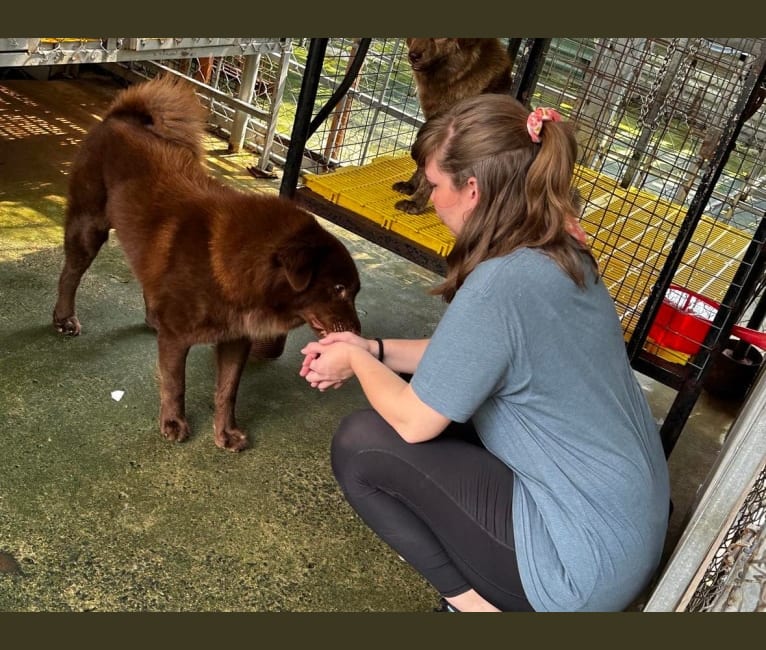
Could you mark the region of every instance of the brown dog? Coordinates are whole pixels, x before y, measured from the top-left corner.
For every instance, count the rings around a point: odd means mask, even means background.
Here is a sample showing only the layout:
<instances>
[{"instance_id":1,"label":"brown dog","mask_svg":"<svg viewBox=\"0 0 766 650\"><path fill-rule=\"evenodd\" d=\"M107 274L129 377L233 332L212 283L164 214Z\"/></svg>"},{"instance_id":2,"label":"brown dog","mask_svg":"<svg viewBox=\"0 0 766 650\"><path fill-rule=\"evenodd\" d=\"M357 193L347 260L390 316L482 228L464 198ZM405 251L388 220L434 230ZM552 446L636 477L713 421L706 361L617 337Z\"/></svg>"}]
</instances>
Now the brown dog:
<instances>
[{"instance_id":1,"label":"brown dog","mask_svg":"<svg viewBox=\"0 0 766 650\"><path fill-rule=\"evenodd\" d=\"M57 331L76 336L81 328L75 313L75 294L83 275L114 228L129 263L143 288L147 323L157 330L161 432L167 439L182 442L190 435L184 407L186 356L192 344L215 343L217 374L214 423L216 446L238 452L248 446L247 435L235 425L235 404L240 378L253 342L283 341L288 331L306 323L319 335L332 331L361 331L354 302L361 285L355 263L345 246L308 214L283 198L242 192L222 184L205 171L202 144L206 115L191 86L168 75L130 87L118 95L103 119L85 138L71 170L65 228L65 258L52 320Z\"/></svg>"},{"instance_id":2,"label":"brown dog","mask_svg":"<svg viewBox=\"0 0 766 650\"><path fill-rule=\"evenodd\" d=\"M498 38L407 38L408 56L413 72L421 110L426 120L448 108L461 99L484 93L510 93L512 81L512 64L507 50ZM426 209L431 190L425 180L423 171L419 166L408 181L399 181L392 186L395 191L412 196L395 203L396 209L412 214L420 214Z\"/></svg>"}]
</instances>

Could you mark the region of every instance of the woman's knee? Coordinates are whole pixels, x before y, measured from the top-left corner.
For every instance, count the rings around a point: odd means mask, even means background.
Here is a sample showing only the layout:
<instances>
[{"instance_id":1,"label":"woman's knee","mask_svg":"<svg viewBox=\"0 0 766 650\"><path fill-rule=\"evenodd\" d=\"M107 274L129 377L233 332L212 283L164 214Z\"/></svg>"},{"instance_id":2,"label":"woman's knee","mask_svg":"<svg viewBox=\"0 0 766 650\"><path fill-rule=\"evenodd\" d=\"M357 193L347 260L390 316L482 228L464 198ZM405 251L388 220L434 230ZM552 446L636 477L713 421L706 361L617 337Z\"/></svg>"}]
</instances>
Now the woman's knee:
<instances>
[{"instance_id":1,"label":"woman's knee","mask_svg":"<svg viewBox=\"0 0 766 650\"><path fill-rule=\"evenodd\" d=\"M336 478L342 483L341 477L345 475L353 459L360 453L372 449L379 448L386 440L391 438L391 434L397 435L385 421L372 409L365 409L351 413L342 419L332 439L331 446L331 465Z\"/></svg>"}]
</instances>

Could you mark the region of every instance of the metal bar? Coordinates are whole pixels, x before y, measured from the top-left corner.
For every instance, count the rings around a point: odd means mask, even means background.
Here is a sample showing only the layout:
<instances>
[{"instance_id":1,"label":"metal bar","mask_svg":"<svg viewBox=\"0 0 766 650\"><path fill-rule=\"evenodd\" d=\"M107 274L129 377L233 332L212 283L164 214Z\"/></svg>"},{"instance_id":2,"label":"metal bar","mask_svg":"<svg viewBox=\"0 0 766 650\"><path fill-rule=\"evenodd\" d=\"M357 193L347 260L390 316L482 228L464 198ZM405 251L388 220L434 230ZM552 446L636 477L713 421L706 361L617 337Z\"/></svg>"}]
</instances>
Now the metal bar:
<instances>
[{"instance_id":1,"label":"metal bar","mask_svg":"<svg viewBox=\"0 0 766 650\"><path fill-rule=\"evenodd\" d=\"M352 46L350 59L347 63L345 76L339 88L345 85L346 79L350 78L351 82L347 89L345 94L341 97L332 113L331 123L325 135L325 147L322 155L328 159L336 158L341 153L353 104L353 98L347 93L351 89L356 89L360 81L358 70L351 78L350 71L355 65L360 44L362 39L354 39Z\"/></svg>"},{"instance_id":2,"label":"metal bar","mask_svg":"<svg viewBox=\"0 0 766 650\"><path fill-rule=\"evenodd\" d=\"M261 60L261 53L245 56L242 72L242 78L238 95L238 99L247 103L251 104ZM241 110L237 110L233 119L229 141L229 151L233 153L241 151L244 143L247 124L249 120L249 115Z\"/></svg>"},{"instance_id":3,"label":"metal bar","mask_svg":"<svg viewBox=\"0 0 766 650\"><path fill-rule=\"evenodd\" d=\"M516 98L529 108L531 108L530 104L531 98L544 63L546 54L549 48L552 39L530 39L532 42L526 61L517 81L514 82L513 93Z\"/></svg>"},{"instance_id":4,"label":"metal bar","mask_svg":"<svg viewBox=\"0 0 766 650\"><path fill-rule=\"evenodd\" d=\"M48 65L115 63L156 59L168 60L210 56L230 56L269 51L277 39L259 39L249 42L229 44L216 44L184 47L162 48L125 49L125 41L130 39L112 38L106 40L104 47L100 42L76 47L66 43L45 47L41 44L36 44L34 50L5 53L0 53L0 67ZM36 43L40 39L29 39Z\"/></svg>"},{"instance_id":5,"label":"metal bar","mask_svg":"<svg viewBox=\"0 0 766 650\"><path fill-rule=\"evenodd\" d=\"M685 55L685 49L688 39L678 39L679 44L667 63L664 73L647 114L641 125L641 130L631 155L628 160L628 164L620 183L621 188L628 188L634 180L640 165L647 151L648 146L655 129L657 118L666 101L667 96Z\"/></svg>"},{"instance_id":6,"label":"metal bar","mask_svg":"<svg viewBox=\"0 0 766 650\"><path fill-rule=\"evenodd\" d=\"M223 103L235 109L240 110L249 115L264 120L268 119L268 113L250 104L237 99L198 80L192 78L164 65L148 59L145 63L165 72L182 78L199 88L207 94L214 97Z\"/></svg>"},{"instance_id":7,"label":"metal bar","mask_svg":"<svg viewBox=\"0 0 766 650\"><path fill-rule=\"evenodd\" d=\"M264 172L269 170L270 162L278 121L279 110L282 103L290 66L290 62L292 50L292 40L287 38L281 54L279 71L278 82L272 98L266 132L264 138L264 143L257 168Z\"/></svg>"},{"instance_id":8,"label":"metal bar","mask_svg":"<svg viewBox=\"0 0 766 650\"><path fill-rule=\"evenodd\" d=\"M698 397L702 387L702 382L710 367L712 361L728 339L728 334L741 315L746 303L758 282L766 251L764 241L766 237L766 214L760 224L737 270L697 355L669 410L661 429L661 435L666 456L669 456ZM700 368L696 373L692 372L693 368Z\"/></svg>"},{"instance_id":9,"label":"metal bar","mask_svg":"<svg viewBox=\"0 0 766 650\"><path fill-rule=\"evenodd\" d=\"M385 228L365 217L331 202L307 188L303 187L295 193L294 198L309 211L329 221L426 269L442 276L446 276L446 259L435 251L428 248L404 236Z\"/></svg>"},{"instance_id":10,"label":"metal bar","mask_svg":"<svg viewBox=\"0 0 766 650\"><path fill-rule=\"evenodd\" d=\"M523 39L519 38L510 38L508 42L507 49L508 54L511 62L511 67L513 67L519 52Z\"/></svg>"},{"instance_id":11,"label":"metal bar","mask_svg":"<svg viewBox=\"0 0 766 650\"><path fill-rule=\"evenodd\" d=\"M632 363L632 367L638 372L657 381L670 388L677 390L681 387L684 377L683 373L685 372L684 366L672 363L654 355L643 351L642 354Z\"/></svg>"},{"instance_id":12,"label":"metal bar","mask_svg":"<svg viewBox=\"0 0 766 650\"><path fill-rule=\"evenodd\" d=\"M309 137L310 122L325 54L329 38L311 38L305 69L299 94L290 142L286 158L280 190L280 195L288 197L294 196L297 185L306 143Z\"/></svg>"},{"instance_id":13,"label":"metal bar","mask_svg":"<svg viewBox=\"0 0 766 650\"><path fill-rule=\"evenodd\" d=\"M747 324L747 328L759 330L766 315L766 288L761 287L761 293L757 304L753 311ZM763 282L762 278L761 282Z\"/></svg>"}]
</instances>

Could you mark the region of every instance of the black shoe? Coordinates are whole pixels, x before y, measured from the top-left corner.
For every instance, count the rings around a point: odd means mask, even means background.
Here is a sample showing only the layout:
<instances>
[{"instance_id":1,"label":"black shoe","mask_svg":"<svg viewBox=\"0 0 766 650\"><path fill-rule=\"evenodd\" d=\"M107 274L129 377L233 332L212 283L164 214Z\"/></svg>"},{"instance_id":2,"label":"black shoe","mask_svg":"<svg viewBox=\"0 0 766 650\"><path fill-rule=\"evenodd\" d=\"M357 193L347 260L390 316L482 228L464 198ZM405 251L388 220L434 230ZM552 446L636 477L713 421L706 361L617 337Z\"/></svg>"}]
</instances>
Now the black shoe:
<instances>
[{"instance_id":1,"label":"black shoe","mask_svg":"<svg viewBox=\"0 0 766 650\"><path fill-rule=\"evenodd\" d=\"M446 599L442 597L439 601L439 605L432 611L441 613L443 612L454 613L460 612L458 610L448 603Z\"/></svg>"}]
</instances>

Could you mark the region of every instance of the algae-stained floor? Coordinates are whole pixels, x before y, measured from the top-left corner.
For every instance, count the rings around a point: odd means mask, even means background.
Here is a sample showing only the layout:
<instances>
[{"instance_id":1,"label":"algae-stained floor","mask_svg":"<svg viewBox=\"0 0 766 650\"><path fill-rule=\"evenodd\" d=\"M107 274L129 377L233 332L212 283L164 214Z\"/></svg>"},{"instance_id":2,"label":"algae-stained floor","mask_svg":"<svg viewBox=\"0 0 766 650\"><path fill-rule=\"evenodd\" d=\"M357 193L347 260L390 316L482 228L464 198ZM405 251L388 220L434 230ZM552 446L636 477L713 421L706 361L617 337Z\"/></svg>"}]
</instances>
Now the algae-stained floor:
<instances>
[{"instance_id":1,"label":"algae-stained floor","mask_svg":"<svg viewBox=\"0 0 766 650\"><path fill-rule=\"evenodd\" d=\"M329 440L341 416L367 404L356 383L322 394L311 390L298 375L301 346L313 336L306 327L293 331L281 359L248 365L240 390L237 418L250 434L253 446L239 455L219 450L212 442L212 396L214 376L211 348L202 345L191 351L187 372L187 411L194 436L184 444L167 443L159 434L154 335L143 326L141 291L124 263L118 244L111 238L85 276L77 298L83 335L69 339L54 333L51 315L62 257L62 227L67 169L79 140L120 87L107 77L85 72L77 78L36 80L0 78L0 479L0 611L431 611L437 599L431 588L363 525L341 497L329 466ZM347 244L359 266L363 286L358 302L364 330L372 336L426 337L433 331L444 305L426 291L439 280L435 275L324 221ZM668 549L678 537L683 519L732 419L734 407L702 397L670 460L676 506ZM227 155L225 143L212 137L207 142L211 170L253 191L277 192L278 181L256 180L245 169L256 161L248 154ZM641 376L658 420L668 411L674 392ZM118 402L111 391L125 391Z\"/></svg>"}]
</instances>

